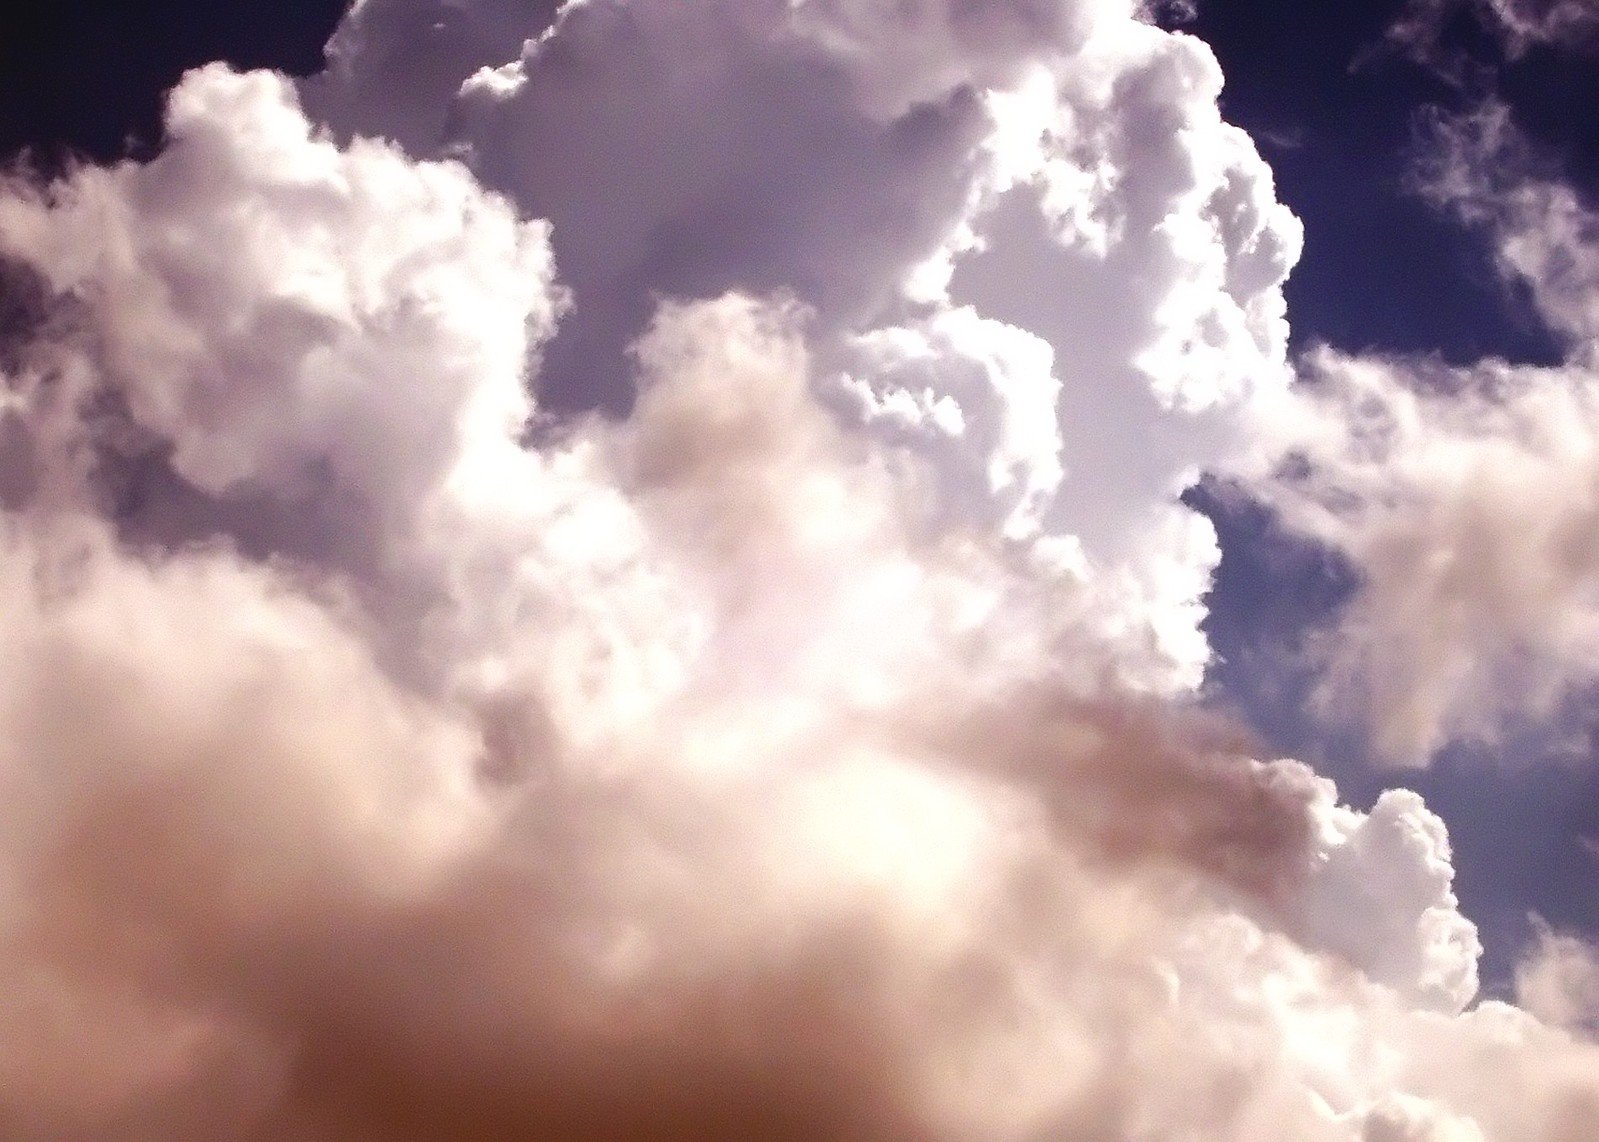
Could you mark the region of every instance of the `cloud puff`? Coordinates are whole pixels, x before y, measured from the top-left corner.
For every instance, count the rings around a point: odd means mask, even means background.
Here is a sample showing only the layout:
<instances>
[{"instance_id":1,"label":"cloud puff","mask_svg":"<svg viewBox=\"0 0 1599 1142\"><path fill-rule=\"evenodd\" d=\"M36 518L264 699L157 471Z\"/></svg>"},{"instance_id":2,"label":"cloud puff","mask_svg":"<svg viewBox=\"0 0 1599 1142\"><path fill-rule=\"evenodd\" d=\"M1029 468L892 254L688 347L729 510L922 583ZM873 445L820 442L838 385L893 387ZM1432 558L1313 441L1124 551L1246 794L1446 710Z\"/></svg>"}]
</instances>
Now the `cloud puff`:
<instances>
[{"instance_id":1,"label":"cloud puff","mask_svg":"<svg viewBox=\"0 0 1599 1142\"><path fill-rule=\"evenodd\" d=\"M1517 967L1515 979L1518 1003L1554 1026L1592 1029L1599 1024L1599 951L1578 937L1556 933L1540 920L1536 925L1536 942L1532 950Z\"/></svg>"},{"instance_id":2,"label":"cloud puff","mask_svg":"<svg viewBox=\"0 0 1599 1142\"><path fill-rule=\"evenodd\" d=\"M1419 795L1403 788L1384 792L1368 814L1356 814L1337 806L1332 789L1324 786L1320 800L1321 842L1304 902L1305 924L1317 945L1338 950L1363 969L1367 975L1398 990L1418 1005L1455 1013L1477 996L1477 963L1481 949L1474 926L1460 915L1452 887L1451 851L1443 822L1428 810Z\"/></svg>"},{"instance_id":3,"label":"cloud puff","mask_svg":"<svg viewBox=\"0 0 1599 1142\"><path fill-rule=\"evenodd\" d=\"M1282 380L1163 337L1213 313L1211 348L1273 363L1288 227L1214 105L1216 77L1202 49L1103 8L1127 52L1070 73L1104 96L1101 163L1074 212L1067 181L1016 199L1025 219L1099 218L1105 239L1058 241L1094 307L1143 296L1135 320L1058 343L955 296L897 300L881 321L792 281L764 300L714 277L621 323L629 415L540 417L527 382L592 290L563 284L562 238L461 165L315 130L281 78L203 68L174 92L163 155L0 195L6 273L27 289L4 349L0 625L0 1132L19 1138L416 1139L447 1137L1017 1139L1022 1138L1578 1139L1599 1104L1599 1048L1514 1007L1473 1001L1475 934L1456 906L1444 829L1415 797L1395 792L1361 815L1299 764L1259 760L1241 733L1150 692L1162 628L1123 600L1144 591L1193 639L1208 536L1156 496L1141 499L1135 562L1079 557L1044 503L1054 441L1089 431L1057 408L1053 426L1024 420L1105 361L1177 425ZM1084 51L1102 29L1020 5L911 9L935 30L852 91L848 136L925 157L988 121L978 95L951 93L932 113L898 106L929 60L958 54L962 85L1007 81L1028 28L1054 51ZM589 0L473 97L510 105L536 72L648 65L651 29L681 20L727 39L741 98L788 92L795 59L832 58L811 27L763 55L769 11L632 9ZM867 50L891 36L890 9L834 4L812 14ZM1215 165L1191 165L1180 141L1196 129L1228 141ZM760 225L738 239L788 270L801 261ZM1188 371L1162 388L1136 359L1160 345ZM866 247L890 293L912 267ZM854 199L816 181L787 203L834 202ZM1164 270L1154 299L1133 291L1137 268ZM944 507L926 503L959 478L980 481ZM577 243L609 237L568 216Z\"/></svg>"},{"instance_id":4,"label":"cloud puff","mask_svg":"<svg viewBox=\"0 0 1599 1142\"><path fill-rule=\"evenodd\" d=\"M507 53L509 13L495 6L434 13L454 46L434 53L423 85L440 100L418 123L417 88L390 67L413 48L420 8L374 0L356 8L335 41L335 67L307 87L314 113L340 129L393 134L418 156L453 155L528 215L552 219L554 252L576 304L545 351L538 382L546 407L627 406L635 387L626 347L643 331L658 297L709 299L729 290L790 295L813 314L807 339L825 362L832 405L890 453L936 449L948 459L927 510L1001 529L1098 579L1118 621L1154 649L1136 668L1153 688L1196 686L1208 653L1194 623L1216 552L1207 524L1174 503L1201 468L1237 447L1239 407L1287 382L1281 282L1298 254L1299 232L1248 139L1218 116L1219 69L1202 43L1140 23L1134 6L1120 3L737 4L591 3L522 16L527 43ZM466 44L478 52L478 68L466 75Z\"/></svg>"},{"instance_id":5,"label":"cloud puff","mask_svg":"<svg viewBox=\"0 0 1599 1142\"><path fill-rule=\"evenodd\" d=\"M3 202L6 253L40 269L47 290L71 298L80 334L69 342L102 391L46 392L14 411L30 419L69 416L90 395L115 403L126 430L121 450L153 456L195 492L214 498L259 494L297 501L296 533L306 537L313 516L337 533L397 525L462 457L519 429L532 409L522 384L531 342L548 335L564 297L555 287L545 224L520 221L457 166L412 163L382 145L362 141L343 152L312 134L282 79L265 73L239 75L211 67L175 91L168 114L169 147L149 165L86 170L47 196L10 196Z\"/></svg>"}]
</instances>

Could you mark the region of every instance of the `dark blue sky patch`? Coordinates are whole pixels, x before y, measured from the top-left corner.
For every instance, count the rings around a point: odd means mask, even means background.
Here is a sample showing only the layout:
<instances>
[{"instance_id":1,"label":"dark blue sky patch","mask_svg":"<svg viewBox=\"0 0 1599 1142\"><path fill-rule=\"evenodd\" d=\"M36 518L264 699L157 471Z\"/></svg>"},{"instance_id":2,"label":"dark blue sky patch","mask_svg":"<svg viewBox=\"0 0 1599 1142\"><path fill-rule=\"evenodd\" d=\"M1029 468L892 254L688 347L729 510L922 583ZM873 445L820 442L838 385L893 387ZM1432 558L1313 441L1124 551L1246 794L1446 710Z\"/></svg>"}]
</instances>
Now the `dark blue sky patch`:
<instances>
[{"instance_id":1,"label":"dark blue sky patch","mask_svg":"<svg viewBox=\"0 0 1599 1142\"><path fill-rule=\"evenodd\" d=\"M305 75L322 68L322 49L346 5L340 0L232 0L222 4L189 0L144 0L129 4L114 0L28 0L21 15L13 8L0 43L0 156L9 157L26 148L45 169L56 169L72 154L105 161L128 155L149 156L160 143L163 97L185 70L217 59L243 67L269 67Z\"/></svg>"}]
</instances>

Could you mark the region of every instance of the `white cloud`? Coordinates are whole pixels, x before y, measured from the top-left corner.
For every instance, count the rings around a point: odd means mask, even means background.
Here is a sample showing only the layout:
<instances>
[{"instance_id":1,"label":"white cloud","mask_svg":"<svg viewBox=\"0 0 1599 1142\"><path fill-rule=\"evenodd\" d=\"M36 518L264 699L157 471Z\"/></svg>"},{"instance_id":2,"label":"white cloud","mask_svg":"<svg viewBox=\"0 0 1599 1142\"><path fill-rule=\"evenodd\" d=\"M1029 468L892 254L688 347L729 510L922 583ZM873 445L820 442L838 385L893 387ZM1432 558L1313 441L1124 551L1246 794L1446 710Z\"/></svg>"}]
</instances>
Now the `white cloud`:
<instances>
[{"instance_id":1,"label":"white cloud","mask_svg":"<svg viewBox=\"0 0 1599 1142\"><path fill-rule=\"evenodd\" d=\"M943 308L915 324L874 329L852 339L845 359L859 367L839 380L846 393L856 393L856 411L868 431L881 431L926 455L928 471L943 482L935 500L956 519L982 521L1015 538L1029 538L1039 530L1041 513L1059 489L1064 474L1056 413L1060 384L1054 375L1054 351L1046 341L1024 330L983 317L969 307ZM918 410L913 417L894 410L903 408Z\"/></svg>"},{"instance_id":2,"label":"white cloud","mask_svg":"<svg viewBox=\"0 0 1599 1142\"><path fill-rule=\"evenodd\" d=\"M251 489L358 502L358 511L387 519L410 511L461 455L517 431L532 410L523 386L530 342L548 336L564 298L555 286L545 224L521 221L456 165L413 163L386 147L361 140L345 152L312 134L283 79L264 73L238 75L215 66L193 74L173 95L168 118L171 145L150 165L82 171L54 202L10 197L3 204L7 253L42 267L51 289L77 298L93 325L83 344L135 427L170 445L172 470L197 489L213 495Z\"/></svg>"},{"instance_id":3,"label":"white cloud","mask_svg":"<svg viewBox=\"0 0 1599 1142\"><path fill-rule=\"evenodd\" d=\"M1475 927L1460 914L1453 888L1454 870L1445 826L1413 791L1397 789L1384 792L1368 815L1337 807L1333 789L1326 787L1319 803L1321 838L1303 904L1305 929L1316 944L1343 953L1371 978L1394 988L1419 1006L1454 1013L1464 1009L1478 994L1477 961L1481 951Z\"/></svg>"},{"instance_id":4,"label":"white cloud","mask_svg":"<svg viewBox=\"0 0 1599 1142\"><path fill-rule=\"evenodd\" d=\"M1026 265L962 164L984 161L982 100L947 92L949 120L895 105L925 59L958 53L966 80L1007 72L1028 6L929 6L932 29L856 90L809 92L818 47L772 47L715 4L689 11L588 0L508 73L504 91L542 84L554 102L462 104L480 167L496 114L564 116L598 73L619 96L569 158L632 177L600 194L585 167L492 195L464 167L316 134L280 79L205 68L179 85L163 156L0 197L6 255L40 279L48 313L6 356L4 430L18 445L0 536L0 1132L17 1137L358 1139L495 1136L769 1138L1549 1139L1577 1135L1599 1098L1599 1048L1503 1004L1472 1006L1476 936L1457 910L1444 829L1414 796L1392 793L1361 815L1298 764L1255 760L1237 732L1158 697L1206 657L1196 622L1215 535L1169 496L1215 441L1150 459L1157 430L1239 432L1241 408L1281 384L1279 281L1293 242L1261 168L1215 113L1216 76L1202 49L1097 6L1082 65L1049 81L1093 86L1091 151L1123 190L1086 211L1109 220L1103 247L1050 246L1083 310L1041 330L961 299L960 253L948 297L892 298L909 269L963 225L991 244L989 271ZM558 284L564 211L604 325L603 267L625 270L664 218L656 188L681 215L692 288L616 325L637 390L627 416L540 421L523 385L553 329L584 314L585 283ZM728 162L691 188L757 188L792 175L769 135L752 175L706 131L772 127L773 121L920 158L811 182L748 230L656 179ZM641 75L707 82L720 99L815 99L800 112L744 105L709 123L652 102ZM794 301L761 300L714 275L718 240L759 255ZM880 177L928 207L914 236L867 243ZM685 27L727 38L728 49L650 68ZM841 30L871 47L886 9L833 5ZM850 351L870 401L843 416L833 378ZM853 300L849 254L884 293L883 313ZM1199 313L1223 358L1170 343ZM634 171L637 149L696 139L701 147ZM554 236L525 209L533 184L553 189ZM813 205L863 213L839 235L804 215ZM1074 51L1074 24L1050 24L1047 51ZM1000 207L1048 224L1024 192ZM833 275L811 295L795 266Z\"/></svg>"}]
</instances>

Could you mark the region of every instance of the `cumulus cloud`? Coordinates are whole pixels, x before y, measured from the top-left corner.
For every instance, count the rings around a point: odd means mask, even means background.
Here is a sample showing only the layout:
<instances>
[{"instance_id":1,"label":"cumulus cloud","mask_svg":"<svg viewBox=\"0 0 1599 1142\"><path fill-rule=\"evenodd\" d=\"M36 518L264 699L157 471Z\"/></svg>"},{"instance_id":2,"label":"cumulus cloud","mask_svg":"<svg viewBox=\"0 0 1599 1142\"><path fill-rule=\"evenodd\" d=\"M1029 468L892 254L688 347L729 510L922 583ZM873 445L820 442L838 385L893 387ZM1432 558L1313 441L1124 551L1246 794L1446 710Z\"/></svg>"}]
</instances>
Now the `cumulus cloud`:
<instances>
[{"instance_id":1,"label":"cumulus cloud","mask_svg":"<svg viewBox=\"0 0 1599 1142\"><path fill-rule=\"evenodd\" d=\"M1475 996L1478 986L1476 963L1481 949L1474 926L1460 915L1454 894L1450 846L1443 822L1428 810L1419 795L1401 788L1383 793L1369 814L1358 814L1337 806L1332 788L1323 785L1319 802L1321 837L1313 876L1304 897L1305 921L1317 944L1341 951L1371 977L1394 988L1418 1005L1445 1011L1461 1011Z\"/></svg>"},{"instance_id":2,"label":"cumulus cloud","mask_svg":"<svg viewBox=\"0 0 1599 1142\"><path fill-rule=\"evenodd\" d=\"M489 4L464 16L435 5L441 26L479 29L453 36L423 77L440 102L418 120L416 91L388 63L409 53L422 6L373 0L356 8L336 38L333 68L306 86L314 113L340 130L391 135L418 157L454 156L528 216L551 219L555 256L575 304L544 351L537 382L546 408L627 408L636 386L627 348L644 329L659 297L710 299L730 290L788 295L808 309L831 405L891 453L936 451L948 459L925 510L947 519L958 512L1050 549L1044 560L1095 577L1116 623L1144 633L1143 684L1158 689L1196 686L1208 654L1194 624L1217 551L1207 524L1174 504L1201 467L1236 448L1241 407L1287 381L1282 281L1299 252L1298 222L1275 201L1270 174L1245 135L1221 121L1215 102L1222 77L1205 46L1142 23L1128 3L589 3L520 15L527 42L507 53L515 12Z\"/></svg>"},{"instance_id":3,"label":"cumulus cloud","mask_svg":"<svg viewBox=\"0 0 1599 1142\"><path fill-rule=\"evenodd\" d=\"M433 152L319 129L281 77L202 68L175 90L161 156L0 193L0 253L20 301L7 320L0 430L0 1132L23 1139L850 1138L1580 1139L1599 1108L1599 1046L1515 1007L1475 1002L1476 933L1456 907L1446 832L1418 798L1396 791L1360 814L1302 765L1259 759L1244 734L1169 697L1206 656L1196 623L1215 536L1168 500L1187 468L1236 443L1247 407L1282 388L1280 279L1296 238L1252 149L1215 114L1219 74L1201 45L1140 24L1124 5L633 5L587 0L466 88L441 119L458 145ZM1078 485L1097 394L1198 445ZM598 387L623 370L626 416L535 402L566 324L587 320ZM462 8L461 55L439 63L442 90L467 54L504 48L506 11ZM353 13L338 65L358 76L367 36L418 18L371 0ZM1050 279L999 288L1005 268L1062 271L1066 316L1024 308ZM883 179L915 200L907 223L869 196ZM516 141L550 117L546 171ZM1028 224L1050 235L1041 267L1022 260ZM1011 119L990 106L1003 87L1038 115ZM800 171L789 196L734 209ZM588 151L565 116L596 114ZM666 57L692 34L718 49Z\"/></svg>"}]
</instances>

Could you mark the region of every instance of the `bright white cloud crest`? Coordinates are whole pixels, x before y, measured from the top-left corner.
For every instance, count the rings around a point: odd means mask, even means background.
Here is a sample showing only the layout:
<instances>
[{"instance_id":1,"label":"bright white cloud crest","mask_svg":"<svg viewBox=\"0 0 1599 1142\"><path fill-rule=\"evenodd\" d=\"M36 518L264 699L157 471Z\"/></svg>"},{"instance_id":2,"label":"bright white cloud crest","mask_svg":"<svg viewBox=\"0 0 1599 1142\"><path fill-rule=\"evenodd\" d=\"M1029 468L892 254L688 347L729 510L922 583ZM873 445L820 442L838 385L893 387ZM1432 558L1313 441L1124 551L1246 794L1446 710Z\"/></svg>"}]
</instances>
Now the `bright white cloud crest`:
<instances>
[{"instance_id":1,"label":"bright white cloud crest","mask_svg":"<svg viewBox=\"0 0 1599 1142\"><path fill-rule=\"evenodd\" d=\"M448 109L397 99L396 144L324 132L281 77L203 68L174 91L163 154L0 197L0 252L32 325L6 349L0 503L0 1133L19 1138L1031 1138L1578 1139L1599 1108L1599 1050L1579 1038L1580 948L1529 965L1525 990L1549 1021L1476 997L1476 934L1457 909L1444 827L1413 794L1389 793L1365 816L1299 764L1251 760L1247 743L1182 700L1208 657L1198 625L1215 537L1172 498L1194 471L1240 453L1258 404L1286 390L1281 284L1298 238L1247 138L1220 121L1209 52L1115 4L693 4L586 0L512 54L471 60ZM361 61L404 58L366 33L408 26L417 6L366 0L340 37L339 73L312 100L343 134L384 107ZM503 5L461 10L460 55L506 49ZM573 409L587 366L607 411Z\"/></svg>"}]
</instances>

